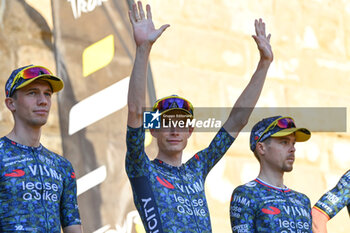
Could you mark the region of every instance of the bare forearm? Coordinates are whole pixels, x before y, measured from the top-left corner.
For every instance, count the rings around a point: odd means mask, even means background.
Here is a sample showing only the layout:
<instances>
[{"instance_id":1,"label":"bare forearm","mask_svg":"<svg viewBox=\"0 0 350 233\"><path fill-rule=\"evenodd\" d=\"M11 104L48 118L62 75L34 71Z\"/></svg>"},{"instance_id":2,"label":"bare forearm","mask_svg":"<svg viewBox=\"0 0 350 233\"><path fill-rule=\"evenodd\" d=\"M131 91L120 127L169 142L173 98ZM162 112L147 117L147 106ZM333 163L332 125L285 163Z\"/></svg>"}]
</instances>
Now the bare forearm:
<instances>
[{"instance_id":1,"label":"bare forearm","mask_svg":"<svg viewBox=\"0 0 350 233\"><path fill-rule=\"evenodd\" d=\"M268 69L272 61L266 60L260 60L258 64L257 68L250 81L234 105L231 111L227 121L225 122L224 127L227 131L231 133L232 136L236 137L238 133L246 125L253 110L260 96L266 77Z\"/></svg>"},{"instance_id":2,"label":"bare forearm","mask_svg":"<svg viewBox=\"0 0 350 233\"><path fill-rule=\"evenodd\" d=\"M135 59L133 68L130 79L128 95L128 125L135 128L141 126L142 122L142 108L145 107L146 88L147 76L147 65L151 47L147 45L148 46L141 46L137 47Z\"/></svg>"},{"instance_id":3,"label":"bare forearm","mask_svg":"<svg viewBox=\"0 0 350 233\"><path fill-rule=\"evenodd\" d=\"M319 211L314 208L312 210L312 229L314 233L327 233L327 224L328 220L327 216L326 216Z\"/></svg>"}]
</instances>

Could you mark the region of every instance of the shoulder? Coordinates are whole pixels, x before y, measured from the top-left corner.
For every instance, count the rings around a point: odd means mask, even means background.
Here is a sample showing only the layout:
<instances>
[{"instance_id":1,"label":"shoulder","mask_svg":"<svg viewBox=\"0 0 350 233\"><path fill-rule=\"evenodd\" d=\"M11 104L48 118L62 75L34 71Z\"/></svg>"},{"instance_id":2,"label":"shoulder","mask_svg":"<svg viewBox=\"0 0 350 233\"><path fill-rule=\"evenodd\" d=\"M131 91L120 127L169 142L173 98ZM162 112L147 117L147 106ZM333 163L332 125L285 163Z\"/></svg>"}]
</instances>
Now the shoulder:
<instances>
[{"instance_id":1,"label":"shoulder","mask_svg":"<svg viewBox=\"0 0 350 233\"><path fill-rule=\"evenodd\" d=\"M67 166L72 167L71 162L66 158L50 150L43 146L42 149L45 154L50 158L56 161L62 166Z\"/></svg>"},{"instance_id":2,"label":"shoulder","mask_svg":"<svg viewBox=\"0 0 350 233\"><path fill-rule=\"evenodd\" d=\"M310 201L309 197L305 194L294 190L289 191L294 195L297 200L303 201L305 202L310 203Z\"/></svg>"},{"instance_id":3,"label":"shoulder","mask_svg":"<svg viewBox=\"0 0 350 233\"><path fill-rule=\"evenodd\" d=\"M232 199L248 198L251 199L257 196L259 196L258 194L258 190L259 190L257 186L257 182L253 180L247 183L236 187L233 192L232 195Z\"/></svg>"}]
</instances>

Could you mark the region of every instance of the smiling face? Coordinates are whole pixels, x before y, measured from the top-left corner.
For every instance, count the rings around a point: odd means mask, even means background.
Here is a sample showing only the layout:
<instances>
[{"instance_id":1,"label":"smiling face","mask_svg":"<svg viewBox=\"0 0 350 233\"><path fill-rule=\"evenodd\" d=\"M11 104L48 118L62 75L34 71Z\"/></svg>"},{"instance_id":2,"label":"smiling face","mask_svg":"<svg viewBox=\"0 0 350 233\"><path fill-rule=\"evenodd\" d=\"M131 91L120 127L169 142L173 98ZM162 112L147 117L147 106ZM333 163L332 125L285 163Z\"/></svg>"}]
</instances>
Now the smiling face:
<instances>
[{"instance_id":1,"label":"smiling face","mask_svg":"<svg viewBox=\"0 0 350 233\"><path fill-rule=\"evenodd\" d=\"M48 82L43 80L38 79L34 81L26 86L17 90L12 97L6 98L6 104L13 114L15 120L15 124L20 124L25 126L34 127L40 127L44 125L47 121L51 105L51 101L52 89Z\"/></svg>"},{"instance_id":2,"label":"smiling face","mask_svg":"<svg viewBox=\"0 0 350 233\"><path fill-rule=\"evenodd\" d=\"M270 141L260 143L258 150L259 150L259 157L263 167L269 169L276 171L283 172L289 172L293 170L293 165L295 158L295 142L296 142L294 133L289 135L281 137L272 137L268 139Z\"/></svg>"}]
</instances>

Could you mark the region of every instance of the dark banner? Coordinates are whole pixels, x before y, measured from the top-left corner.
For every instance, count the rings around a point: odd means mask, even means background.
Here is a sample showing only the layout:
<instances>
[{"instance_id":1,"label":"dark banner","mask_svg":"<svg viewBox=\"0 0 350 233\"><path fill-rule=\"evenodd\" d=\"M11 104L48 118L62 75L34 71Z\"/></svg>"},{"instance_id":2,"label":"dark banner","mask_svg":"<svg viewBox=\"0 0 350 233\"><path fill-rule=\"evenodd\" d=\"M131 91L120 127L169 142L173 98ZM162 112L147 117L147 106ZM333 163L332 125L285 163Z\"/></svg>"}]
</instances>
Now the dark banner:
<instances>
[{"instance_id":1,"label":"dark banner","mask_svg":"<svg viewBox=\"0 0 350 233\"><path fill-rule=\"evenodd\" d=\"M65 87L58 97L59 114L62 139L63 153L72 163L76 171L78 182L78 190L80 211L85 232L103 232L114 229L118 232L136 232L139 227L137 213L132 202L132 192L124 169L126 146L125 141L127 110L126 106L129 77L132 67L134 52L134 43L127 12L130 5L127 0L110 0L90 1L68 0L52 0L55 53L58 76L64 79ZM149 97L153 101L155 97L151 75L149 75Z\"/></svg>"}]
</instances>

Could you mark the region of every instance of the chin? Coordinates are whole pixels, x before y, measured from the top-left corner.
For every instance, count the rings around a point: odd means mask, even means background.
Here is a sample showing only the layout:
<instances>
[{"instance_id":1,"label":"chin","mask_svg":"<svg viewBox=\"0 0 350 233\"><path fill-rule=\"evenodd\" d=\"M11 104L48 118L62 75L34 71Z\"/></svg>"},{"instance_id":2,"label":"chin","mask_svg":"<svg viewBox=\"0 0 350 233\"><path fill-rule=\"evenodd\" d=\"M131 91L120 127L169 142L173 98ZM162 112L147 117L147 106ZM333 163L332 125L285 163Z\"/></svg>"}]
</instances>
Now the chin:
<instances>
[{"instance_id":1,"label":"chin","mask_svg":"<svg viewBox=\"0 0 350 233\"><path fill-rule=\"evenodd\" d=\"M283 169L285 173L286 172L291 172L293 169L293 167L288 167Z\"/></svg>"}]
</instances>

